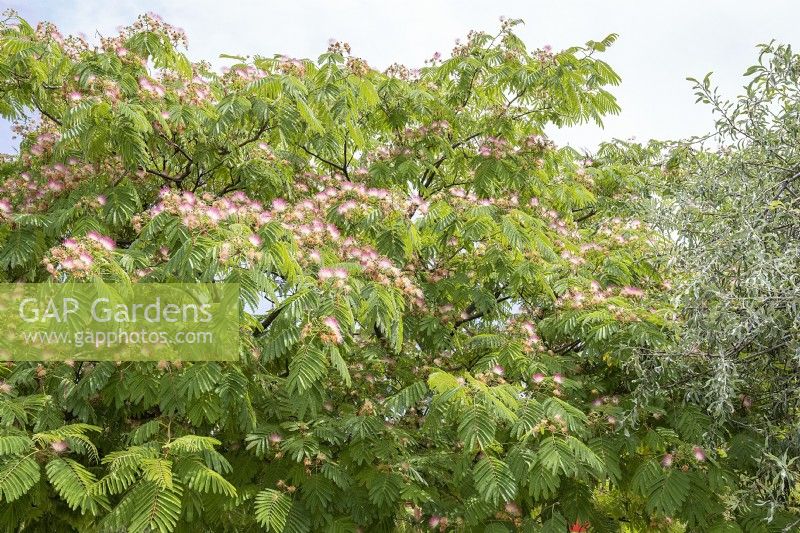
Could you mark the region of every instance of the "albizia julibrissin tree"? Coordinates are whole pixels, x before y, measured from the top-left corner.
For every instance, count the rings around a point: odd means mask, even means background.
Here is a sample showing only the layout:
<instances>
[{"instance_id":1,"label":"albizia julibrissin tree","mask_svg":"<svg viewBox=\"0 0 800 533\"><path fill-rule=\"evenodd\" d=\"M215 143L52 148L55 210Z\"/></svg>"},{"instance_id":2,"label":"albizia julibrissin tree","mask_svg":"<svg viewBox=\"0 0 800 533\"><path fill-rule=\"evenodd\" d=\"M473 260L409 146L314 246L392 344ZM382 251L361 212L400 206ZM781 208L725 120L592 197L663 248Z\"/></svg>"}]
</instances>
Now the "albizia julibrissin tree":
<instances>
[{"instance_id":1,"label":"albizia julibrissin tree","mask_svg":"<svg viewBox=\"0 0 800 533\"><path fill-rule=\"evenodd\" d=\"M694 408L678 404L640 407L635 420L627 416L631 385L623 366L636 348L656 349L669 339L670 310L661 302L661 275L648 259L656 242L647 228L626 214L639 192L636 176L597 165L567 148L557 148L543 136L543 127L597 120L618 108L605 88L619 80L607 64L595 58L615 37L555 53L546 47L530 53L505 21L497 34L473 33L445 59L435 57L419 71L397 65L378 73L336 41L316 62L282 57L240 57L221 75L177 52L185 36L153 16L145 16L116 36L91 44L8 15L0 30L0 111L19 122L20 154L3 161L0 183L0 270L3 281L107 280L117 282L232 281L242 286L242 347L238 363L114 362L7 363L0 371L0 521L6 529L104 531L402 531L617 530L624 524L649 530L678 527L704 531L742 518L726 511L738 466L702 443L707 419Z\"/></svg>"}]
</instances>

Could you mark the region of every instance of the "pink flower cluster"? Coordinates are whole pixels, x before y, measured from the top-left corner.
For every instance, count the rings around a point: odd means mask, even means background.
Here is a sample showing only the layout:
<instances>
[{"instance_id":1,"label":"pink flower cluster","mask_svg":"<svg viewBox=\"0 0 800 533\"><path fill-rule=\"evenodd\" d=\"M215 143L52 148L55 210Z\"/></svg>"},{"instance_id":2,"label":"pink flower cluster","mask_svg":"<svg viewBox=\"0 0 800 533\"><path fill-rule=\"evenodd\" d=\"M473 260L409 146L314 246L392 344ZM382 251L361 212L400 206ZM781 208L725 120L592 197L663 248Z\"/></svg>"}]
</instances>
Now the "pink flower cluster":
<instances>
[{"instance_id":1,"label":"pink flower cluster","mask_svg":"<svg viewBox=\"0 0 800 533\"><path fill-rule=\"evenodd\" d=\"M102 235L94 231L90 231L83 237L65 239L61 245L51 248L48 255L43 261L46 269L52 276L57 277L64 272L68 273L78 278L84 278L95 272L96 264L107 258L110 252L115 249L115 242L110 237Z\"/></svg>"},{"instance_id":2,"label":"pink flower cluster","mask_svg":"<svg viewBox=\"0 0 800 533\"><path fill-rule=\"evenodd\" d=\"M435 52L434 52L431 58L425 60L424 63L426 64L435 65L436 63L441 61L442 57L442 56L441 52L437 51Z\"/></svg>"},{"instance_id":3,"label":"pink flower cluster","mask_svg":"<svg viewBox=\"0 0 800 533\"><path fill-rule=\"evenodd\" d=\"M367 187L363 184L342 180L341 176L331 177L316 177L324 186L320 192L293 205L281 198L273 200L270 210L266 210L261 203L250 199L240 191L226 198L215 198L209 194L198 196L192 193L162 189L159 202L145 213L134 218L133 225L140 232L145 223L161 213L168 213L179 218L187 228L200 231L209 231L225 222L234 221L248 225L255 231L243 242L224 242L219 249L219 259L223 262L242 257L253 262L261 257L261 239L255 232L261 226L274 220L292 235L301 252L298 259L306 266L322 263L322 256L318 250L329 247L333 243L338 245L335 250L343 261L354 261L360 264L366 276L379 283L397 288L416 305L424 305L423 293L413 280L390 261L368 246L361 246L353 236L343 239L340 228L326 220L326 214L333 209L348 217L353 209L377 208L390 209L415 204L413 199L400 202L389 191ZM332 282L336 287L345 288L348 275L346 269L321 267L317 274L322 283Z\"/></svg>"},{"instance_id":4,"label":"pink flower cluster","mask_svg":"<svg viewBox=\"0 0 800 533\"><path fill-rule=\"evenodd\" d=\"M361 265L366 276L380 284L397 288L407 297L411 299L412 304L421 308L425 306L424 293L416 284L414 280L393 264L391 260L382 256L368 246L357 246L353 238L346 238L342 244L342 252L347 258L355 261Z\"/></svg>"},{"instance_id":5,"label":"pink flower cluster","mask_svg":"<svg viewBox=\"0 0 800 533\"><path fill-rule=\"evenodd\" d=\"M580 234L574 226L570 226L562 219L557 211L540 207L539 212L542 217L548 221L548 227L557 233L562 236L578 239L580 238Z\"/></svg>"},{"instance_id":6,"label":"pink flower cluster","mask_svg":"<svg viewBox=\"0 0 800 533\"><path fill-rule=\"evenodd\" d=\"M327 50L329 53L343 55L343 56L351 54L351 46L348 42L344 41L339 41L333 38L329 40Z\"/></svg>"},{"instance_id":7,"label":"pink flower cluster","mask_svg":"<svg viewBox=\"0 0 800 533\"><path fill-rule=\"evenodd\" d=\"M223 242L218 249L218 261L223 264L230 262L241 265L243 260L250 264L258 263L263 257L263 252L261 251L262 239L258 234L254 233L244 239L240 238L236 238L232 240Z\"/></svg>"},{"instance_id":8,"label":"pink flower cluster","mask_svg":"<svg viewBox=\"0 0 800 533\"><path fill-rule=\"evenodd\" d=\"M586 261L585 258L567 249L563 249L560 256L569 263L573 266L579 266L587 262Z\"/></svg>"},{"instance_id":9,"label":"pink flower cluster","mask_svg":"<svg viewBox=\"0 0 800 533\"><path fill-rule=\"evenodd\" d=\"M515 151L505 139L494 137L487 137L478 148L478 155L485 157L490 157L500 159Z\"/></svg>"},{"instance_id":10,"label":"pink flower cluster","mask_svg":"<svg viewBox=\"0 0 800 533\"><path fill-rule=\"evenodd\" d=\"M188 43L186 32L181 28L169 24L164 21L161 16L153 12L149 12L139 16L135 22L128 27L119 28L119 39L124 40L133 35L143 32L149 32L163 34L175 45L181 45L186 46Z\"/></svg>"},{"instance_id":11,"label":"pink flower cluster","mask_svg":"<svg viewBox=\"0 0 800 533\"><path fill-rule=\"evenodd\" d=\"M355 199L360 201L371 202L373 205L392 209L395 203L402 203L402 197L385 189L367 187L367 185L361 182L349 180L341 174L325 175L318 175L310 172L298 177L296 184L296 189L305 193L316 191L308 200L316 204L316 208L322 212L326 212L336 202L348 199ZM359 167L351 171L352 179L364 178L369 175L369 170L364 167Z\"/></svg>"},{"instance_id":12,"label":"pink flower cluster","mask_svg":"<svg viewBox=\"0 0 800 533\"><path fill-rule=\"evenodd\" d=\"M543 150L555 148L555 144L544 136L542 135L534 135L536 134L527 136L524 140L523 145L527 148L533 150Z\"/></svg>"},{"instance_id":13,"label":"pink flower cluster","mask_svg":"<svg viewBox=\"0 0 800 533\"><path fill-rule=\"evenodd\" d=\"M530 351L543 349L541 340L536 331L536 326L531 322L527 321L522 323L521 328L526 337L524 343L526 350Z\"/></svg>"},{"instance_id":14,"label":"pink flower cluster","mask_svg":"<svg viewBox=\"0 0 800 533\"><path fill-rule=\"evenodd\" d=\"M592 401L592 407L597 408L604 406L602 405L610 404L615 406L620 404L620 398L617 396L610 396L612 397L605 396L601 396L596 398Z\"/></svg>"},{"instance_id":15,"label":"pink flower cluster","mask_svg":"<svg viewBox=\"0 0 800 533\"><path fill-rule=\"evenodd\" d=\"M496 207L505 210L520 209L520 199L515 193L505 197L480 198L473 192L468 192L458 186L445 191L435 194L431 197L431 201L442 199L446 201L451 205L460 209L471 209L477 206L485 207L490 206ZM571 235L565 222L559 218L558 212L542 207L538 198L531 198L529 205L535 212L544 218L551 220L550 227L562 234Z\"/></svg>"},{"instance_id":16,"label":"pink flower cluster","mask_svg":"<svg viewBox=\"0 0 800 533\"><path fill-rule=\"evenodd\" d=\"M54 440L50 445L51 448L55 453L60 454L65 452L69 449L68 443L64 440Z\"/></svg>"},{"instance_id":17,"label":"pink flower cluster","mask_svg":"<svg viewBox=\"0 0 800 533\"><path fill-rule=\"evenodd\" d=\"M692 455L697 462L704 462L707 458L705 451L702 447L698 446L692 446ZM661 465L665 468L669 468L673 465L675 458L674 453L666 453L661 460Z\"/></svg>"},{"instance_id":18,"label":"pink flower cluster","mask_svg":"<svg viewBox=\"0 0 800 533\"><path fill-rule=\"evenodd\" d=\"M182 222L187 228L206 231L218 226L223 221L233 220L251 225L256 228L272 220L272 214L263 208L262 203L249 199L243 192L237 192L226 198L216 198L208 193L199 196L187 191L176 192L170 189L162 189L160 196L160 202L145 213L133 218L134 228L140 232L145 223L161 213L167 213L180 218Z\"/></svg>"},{"instance_id":19,"label":"pink flower cluster","mask_svg":"<svg viewBox=\"0 0 800 533\"><path fill-rule=\"evenodd\" d=\"M58 44L62 46L65 42L65 39L55 25L49 22L41 22L37 24L35 34L37 38L42 40L51 39Z\"/></svg>"},{"instance_id":20,"label":"pink flower cluster","mask_svg":"<svg viewBox=\"0 0 800 533\"><path fill-rule=\"evenodd\" d=\"M297 77L301 77L305 75L306 71L306 65L303 60L282 56L278 63L278 69L281 73L286 74L293 75Z\"/></svg>"},{"instance_id":21,"label":"pink flower cluster","mask_svg":"<svg viewBox=\"0 0 800 533\"><path fill-rule=\"evenodd\" d=\"M428 519L428 527L432 529L436 529L437 528L441 531L445 531L449 524L448 518L443 516L433 515Z\"/></svg>"},{"instance_id":22,"label":"pink flower cluster","mask_svg":"<svg viewBox=\"0 0 800 533\"><path fill-rule=\"evenodd\" d=\"M706 455L704 449L699 446L694 446L692 451L695 458L698 462L702 462L706 460Z\"/></svg>"},{"instance_id":23,"label":"pink flower cluster","mask_svg":"<svg viewBox=\"0 0 800 533\"><path fill-rule=\"evenodd\" d=\"M373 152L367 155L368 161L385 161L397 157L413 157L416 155L420 155L420 152L415 150L408 146L397 144L399 145L383 146L379 147Z\"/></svg>"},{"instance_id":24,"label":"pink flower cluster","mask_svg":"<svg viewBox=\"0 0 800 533\"><path fill-rule=\"evenodd\" d=\"M579 309L584 307L588 304L595 305L603 304L610 298L616 294L623 297L634 298L643 298L646 292L641 288L629 286L619 289L612 286L602 290L598 282L594 280L590 282L590 289L589 293L575 289L571 289L567 291L560 297L556 301L556 306ZM609 305L608 308L613 311L618 309L618 307Z\"/></svg>"},{"instance_id":25,"label":"pink flower cluster","mask_svg":"<svg viewBox=\"0 0 800 533\"><path fill-rule=\"evenodd\" d=\"M269 74L265 71L252 65L238 65L230 68L226 67L222 68L223 75L231 80L240 80L246 82L251 82L268 76Z\"/></svg>"},{"instance_id":26,"label":"pink flower cluster","mask_svg":"<svg viewBox=\"0 0 800 533\"><path fill-rule=\"evenodd\" d=\"M148 78L148 77L143 76L139 78L139 85L142 90L151 96L158 98L163 98L166 94L166 90L163 85Z\"/></svg>"},{"instance_id":27,"label":"pink flower cluster","mask_svg":"<svg viewBox=\"0 0 800 533\"><path fill-rule=\"evenodd\" d=\"M213 103L214 101L211 83L206 77L196 74L189 80L180 77L173 72L165 71L160 74L159 81L143 76L139 78L139 85L145 95L154 98L163 98L169 95L176 95L179 101L193 105L200 105L204 103ZM163 118L169 118L169 113L161 112ZM225 82L239 78L228 77Z\"/></svg>"},{"instance_id":28,"label":"pink flower cluster","mask_svg":"<svg viewBox=\"0 0 800 533\"><path fill-rule=\"evenodd\" d=\"M322 323L326 327L327 331L321 335L321 341L336 344L341 344L343 341L343 337L339 323L335 317L329 316L323 319Z\"/></svg>"},{"instance_id":29,"label":"pink flower cluster","mask_svg":"<svg viewBox=\"0 0 800 533\"><path fill-rule=\"evenodd\" d=\"M340 288L345 288L346 286L345 281L348 279L349 275L347 270L343 268L329 268L325 267L318 270L318 279L322 282L332 282L335 287Z\"/></svg>"},{"instance_id":30,"label":"pink flower cluster","mask_svg":"<svg viewBox=\"0 0 800 533\"><path fill-rule=\"evenodd\" d=\"M347 180L338 173L333 176L324 176L308 175L304 176L306 183L299 183L306 191L315 189L319 191L309 198L302 200L290 207L286 200L278 199L273 203L273 210L281 213L280 218L285 229L293 233L301 247L307 250L315 250L331 242L338 242L341 238L341 230L336 225L326 221L328 213L335 212L346 219L351 219L357 214L375 210L385 213L407 208L418 203L414 198L404 198L385 189L369 188L364 184ZM357 169L356 174L367 174L366 169ZM316 255L306 256L316 262Z\"/></svg>"},{"instance_id":31,"label":"pink flower cluster","mask_svg":"<svg viewBox=\"0 0 800 533\"><path fill-rule=\"evenodd\" d=\"M110 102L115 103L121 100L123 96L119 86L114 80L100 80L96 85L96 89L104 95Z\"/></svg>"},{"instance_id":32,"label":"pink flower cluster","mask_svg":"<svg viewBox=\"0 0 800 533\"><path fill-rule=\"evenodd\" d=\"M363 77L367 75L371 70L371 69L367 61L361 58L351 56L347 58L346 63L346 67L349 72L354 75L358 77Z\"/></svg>"},{"instance_id":33,"label":"pink flower cluster","mask_svg":"<svg viewBox=\"0 0 800 533\"><path fill-rule=\"evenodd\" d=\"M551 45L547 44L540 49L535 52L535 56L540 62L545 63L554 63L554 54Z\"/></svg>"},{"instance_id":34,"label":"pink flower cluster","mask_svg":"<svg viewBox=\"0 0 800 533\"><path fill-rule=\"evenodd\" d=\"M384 72L384 74L392 78L407 81L414 81L418 80L421 74L421 70L417 68L410 68L398 63L392 63Z\"/></svg>"},{"instance_id":35,"label":"pink flower cluster","mask_svg":"<svg viewBox=\"0 0 800 533\"><path fill-rule=\"evenodd\" d=\"M339 242L341 238L341 232L336 225L325 221L324 217L319 212L317 205L312 200L304 200L297 204L283 216L283 227L293 234L294 238L301 248L308 250L315 250L328 244ZM316 257L309 254L309 258L313 259Z\"/></svg>"},{"instance_id":36,"label":"pink flower cluster","mask_svg":"<svg viewBox=\"0 0 800 533\"><path fill-rule=\"evenodd\" d=\"M641 221L634 219L626 221L620 218L614 218L603 224L598 231L600 235L608 237L616 244L623 245L636 241L639 237L635 232L642 227Z\"/></svg>"},{"instance_id":37,"label":"pink flower cluster","mask_svg":"<svg viewBox=\"0 0 800 533\"><path fill-rule=\"evenodd\" d=\"M637 287L627 286L620 290L620 295L626 297L637 298L641 298L645 296L645 291Z\"/></svg>"},{"instance_id":38,"label":"pink flower cluster","mask_svg":"<svg viewBox=\"0 0 800 533\"><path fill-rule=\"evenodd\" d=\"M37 136L34 143L30 148L30 153L35 156L40 156L45 153L50 152L55 144L60 139L60 134L55 132L45 132Z\"/></svg>"},{"instance_id":39,"label":"pink flower cluster","mask_svg":"<svg viewBox=\"0 0 800 533\"><path fill-rule=\"evenodd\" d=\"M415 140L426 137L430 135L446 135L451 130L451 126L449 122L445 120L440 120L438 121L434 121L427 125L421 125L417 127L407 127L402 133L403 138L407 140Z\"/></svg>"},{"instance_id":40,"label":"pink flower cluster","mask_svg":"<svg viewBox=\"0 0 800 533\"><path fill-rule=\"evenodd\" d=\"M190 103L194 105L199 105L203 103L213 103L213 94L210 82L198 75L195 75L190 82L180 82L174 91L181 101Z\"/></svg>"}]
</instances>

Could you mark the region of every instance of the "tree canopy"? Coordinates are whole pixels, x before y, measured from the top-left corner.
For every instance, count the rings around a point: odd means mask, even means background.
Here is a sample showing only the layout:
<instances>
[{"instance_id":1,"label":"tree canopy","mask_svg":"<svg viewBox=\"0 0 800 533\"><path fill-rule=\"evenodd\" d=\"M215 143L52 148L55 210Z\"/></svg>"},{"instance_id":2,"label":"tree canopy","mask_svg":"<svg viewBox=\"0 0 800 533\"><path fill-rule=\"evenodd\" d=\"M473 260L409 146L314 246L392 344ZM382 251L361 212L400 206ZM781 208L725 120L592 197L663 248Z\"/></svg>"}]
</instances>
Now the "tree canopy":
<instances>
[{"instance_id":1,"label":"tree canopy","mask_svg":"<svg viewBox=\"0 0 800 533\"><path fill-rule=\"evenodd\" d=\"M396 64L380 73L337 41L315 61L285 57L234 57L222 73L185 57L186 35L151 14L97 43L62 35L49 23L33 27L11 12L0 26L0 114L16 121L21 151L0 164L0 282L237 282L242 288L239 362L9 362L0 368L0 525L10 531L418 531L780 531L793 525L793 477L783 483L783 498L765 506L762 492L748 490L766 479L763 433L728 416L736 394L758 395L715 373L708 390L666 382L690 370L670 364L678 345L712 326L717 314L685 315L675 296L706 256L685 257L688 267L667 260L677 230L688 237L695 226L669 224L647 211L655 199L693 207L684 197L712 176L745 160L772 161L787 141L780 128L796 123L796 98L763 74L752 90L766 99L786 95L785 122L748 108L766 144L688 157L689 149L607 145L594 158L553 144L544 128L597 121L620 110L609 91L620 79L599 57L617 36L560 51L528 48L513 32L518 20L505 20L496 34L473 32L446 57L434 56L419 70ZM796 203L753 205L776 235L792 236ZM779 303L760 335L778 323L796 342L796 313ZM726 336L724 345L692 340L713 354L702 371L716 372L736 338ZM732 284L717 276L702 288L722 307ZM789 390L795 367L780 367L781 380L754 385ZM768 346L766 339L735 353L748 362ZM785 432L797 408L785 397L780 429ZM762 252L789 263L777 241ZM794 458L774 459L792 473ZM734 237L737 226L720 217ZM787 179L778 168L769 179Z\"/></svg>"}]
</instances>

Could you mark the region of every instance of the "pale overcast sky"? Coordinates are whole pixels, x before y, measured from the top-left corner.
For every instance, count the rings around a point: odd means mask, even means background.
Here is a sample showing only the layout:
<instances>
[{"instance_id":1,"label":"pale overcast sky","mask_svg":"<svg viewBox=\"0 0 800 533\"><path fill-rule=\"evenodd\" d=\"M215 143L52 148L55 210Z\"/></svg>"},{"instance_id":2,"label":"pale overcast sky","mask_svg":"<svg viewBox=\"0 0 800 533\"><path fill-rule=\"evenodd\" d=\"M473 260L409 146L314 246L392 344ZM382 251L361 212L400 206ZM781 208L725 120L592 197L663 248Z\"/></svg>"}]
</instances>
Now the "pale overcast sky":
<instances>
[{"instance_id":1,"label":"pale overcast sky","mask_svg":"<svg viewBox=\"0 0 800 533\"><path fill-rule=\"evenodd\" d=\"M499 16L525 19L526 25L517 30L532 49L549 43L555 50L599 39L612 32L620 35L619 41L603 56L624 79L614 90L623 112L606 120L605 129L590 125L549 133L558 143L592 151L598 142L613 138L679 138L707 132L711 126L710 111L695 102L686 76L701 77L710 70L725 93L736 93L742 84L741 74L756 58L755 45L772 39L800 45L800 2L787 0L742 1L702 0L639 1L631 0L578 1L500 0L402 0L396 1L356 0L11 0L10 4L32 23L45 19L57 24L63 33L112 34L117 26L129 23L140 13L154 11L172 24L185 28L189 37L189 56L217 61L219 53L271 55L277 53L298 57L318 57L331 37L350 42L355 54L381 69L394 61L417 67L436 50L448 54L456 38L464 37L470 29L497 30ZM6 123L0 126L0 152L15 152Z\"/></svg>"}]
</instances>

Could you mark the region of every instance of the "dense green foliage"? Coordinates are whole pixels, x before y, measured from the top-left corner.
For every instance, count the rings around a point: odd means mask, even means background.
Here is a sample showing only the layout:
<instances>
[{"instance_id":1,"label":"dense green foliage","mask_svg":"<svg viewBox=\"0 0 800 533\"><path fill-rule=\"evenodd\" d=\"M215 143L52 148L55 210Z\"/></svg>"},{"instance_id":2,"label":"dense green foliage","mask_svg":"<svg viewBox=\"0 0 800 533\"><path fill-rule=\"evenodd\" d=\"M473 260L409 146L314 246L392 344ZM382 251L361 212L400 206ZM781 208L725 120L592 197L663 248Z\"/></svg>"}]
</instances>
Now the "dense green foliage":
<instances>
[{"instance_id":1,"label":"dense green foliage","mask_svg":"<svg viewBox=\"0 0 800 533\"><path fill-rule=\"evenodd\" d=\"M667 250L678 283L676 294L682 324L681 335L670 349L649 359L646 390L658 394L665 390L679 391L713 416L715 423L707 436L734 449L757 447L751 454L753 476L746 476L740 482L750 496L770 509L798 508L797 478L800 473L800 428L798 424L800 353L800 231L800 58L790 47L773 43L759 47L759 63L746 70L747 84L742 95L730 102L712 87L710 77L694 81L698 101L711 106L717 119L714 136L668 145L654 145L639 153L639 163L664 163L653 175L661 177L660 198L650 217L664 235L671 235L672 248Z\"/></svg>"},{"instance_id":2,"label":"dense green foliage","mask_svg":"<svg viewBox=\"0 0 800 533\"><path fill-rule=\"evenodd\" d=\"M0 368L0 522L4 529L106 531L548 531L585 530L779 531L793 520L788 513L758 505L760 495L741 493L740 479L759 479L758 442L746 437L737 445L714 438L715 422L700 402L685 402L680 393L643 396L637 382L650 376L646 364L673 347L676 321L665 287L663 254L670 240L636 218L652 187L647 165L656 155L609 147L594 161L545 139L542 128L600 119L619 110L607 87L620 81L607 64L596 58L615 37L555 53L546 48L530 52L507 21L496 35L473 33L445 59L435 57L419 72L397 65L378 73L337 41L316 62L282 57L231 58L234 66L220 75L178 52L184 35L151 15L95 46L9 16L0 29L0 113L18 121L22 150L0 166L0 280L57 283L69 279L139 283L169 281L234 281L242 284L242 346L239 363L121 362L10 363Z\"/></svg>"}]
</instances>

